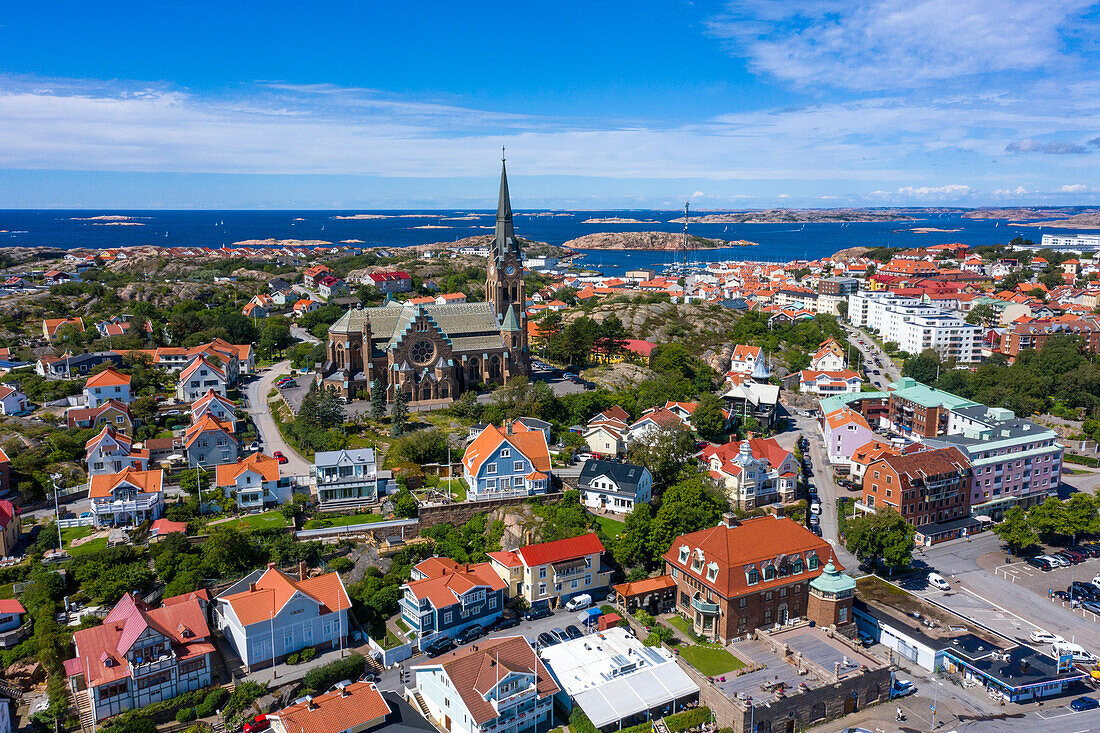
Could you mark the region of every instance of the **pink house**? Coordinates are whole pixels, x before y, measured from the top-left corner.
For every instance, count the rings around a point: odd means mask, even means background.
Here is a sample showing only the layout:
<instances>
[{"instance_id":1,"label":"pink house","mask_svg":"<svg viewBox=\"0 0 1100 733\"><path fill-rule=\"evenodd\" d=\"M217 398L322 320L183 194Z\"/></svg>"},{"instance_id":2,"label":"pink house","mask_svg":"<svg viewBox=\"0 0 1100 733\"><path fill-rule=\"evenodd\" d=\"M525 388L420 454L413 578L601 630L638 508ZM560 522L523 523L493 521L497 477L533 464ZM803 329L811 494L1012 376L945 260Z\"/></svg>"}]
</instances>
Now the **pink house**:
<instances>
[{"instance_id":1,"label":"pink house","mask_svg":"<svg viewBox=\"0 0 1100 733\"><path fill-rule=\"evenodd\" d=\"M875 435L864 417L858 412L848 407L843 407L824 416L822 423L824 439L830 463L849 463L857 449L874 439Z\"/></svg>"}]
</instances>

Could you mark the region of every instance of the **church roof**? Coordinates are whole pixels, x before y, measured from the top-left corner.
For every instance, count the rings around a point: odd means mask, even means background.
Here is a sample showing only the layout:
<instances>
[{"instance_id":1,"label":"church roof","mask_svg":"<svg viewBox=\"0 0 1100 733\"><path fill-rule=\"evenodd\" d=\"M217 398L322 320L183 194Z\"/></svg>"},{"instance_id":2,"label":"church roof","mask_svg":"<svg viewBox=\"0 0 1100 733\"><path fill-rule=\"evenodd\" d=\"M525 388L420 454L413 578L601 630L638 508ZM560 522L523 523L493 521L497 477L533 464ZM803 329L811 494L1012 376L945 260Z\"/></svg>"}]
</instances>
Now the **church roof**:
<instances>
[{"instance_id":1,"label":"church roof","mask_svg":"<svg viewBox=\"0 0 1100 733\"><path fill-rule=\"evenodd\" d=\"M349 310L329 328L331 333L341 333L362 331L365 323L370 322L372 342L385 347L398 344L404 337L404 329L416 315L418 311L431 318L445 336L451 340L454 350L459 352L503 348L503 341L500 335L501 328L493 313L491 304L478 302L437 305L411 305L396 303L380 307Z\"/></svg>"},{"instance_id":2,"label":"church roof","mask_svg":"<svg viewBox=\"0 0 1100 733\"><path fill-rule=\"evenodd\" d=\"M498 260L502 259L505 252L508 248L512 249L517 259L521 258L520 246L514 231L512 211L505 164L502 159L502 166L495 231L494 238L491 244L491 256Z\"/></svg>"},{"instance_id":3,"label":"church roof","mask_svg":"<svg viewBox=\"0 0 1100 733\"><path fill-rule=\"evenodd\" d=\"M508 332L520 331L521 329L516 315L514 306L509 306L508 310L506 314L502 328L503 331Z\"/></svg>"}]
</instances>

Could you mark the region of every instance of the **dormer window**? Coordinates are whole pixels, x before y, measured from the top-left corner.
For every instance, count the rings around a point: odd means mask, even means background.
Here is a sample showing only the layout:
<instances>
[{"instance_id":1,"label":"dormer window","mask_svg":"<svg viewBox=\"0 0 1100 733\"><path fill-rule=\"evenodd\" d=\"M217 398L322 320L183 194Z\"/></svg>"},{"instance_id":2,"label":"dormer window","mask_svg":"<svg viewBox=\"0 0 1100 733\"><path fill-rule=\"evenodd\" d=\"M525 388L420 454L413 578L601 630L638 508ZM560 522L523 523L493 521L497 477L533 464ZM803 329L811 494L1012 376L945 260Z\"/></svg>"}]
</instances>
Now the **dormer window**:
<instances>
[{"instance_id":1,"label":"dormer window","mask_svg":"<svg viewBox=\"0 0 1100 733\"><path fill-rule=\"evenodd\" d=\"M704 561L704 555L701 549L697 548L694 553L692 564L691 568L693 572L701 573Z\"/></svg>"},{"instance_id":2,"label":"dormer window","mask_svg":"<svg viewBox=\"0 0 1100 733\"><path fill-rule=\"evenodd\" d=\"M690 550L687 545L682 545L679 549L679 562L682 564L686 564L688 560Z\"/></svg>"},{"instance_id":3,"label":"dormer window","mask_svg":"<svg viewBox=\"0 0 1100 733\"><path fill-rule=\"evenodd\" d=\"M811 555L808 562L808 566L810 570L818 569L819 565L819 561L818 557L816 553Z\"/></svg>"},{"instance_id":4,"label":"dormer window","mask_svg":"<svg viewBox=\"0 0 1100 733\"><path fill-rule=\"evenodd\" d=\"M747 585L754 585L758 583L760 578L758 570L755 568L750 568L746 574L746 579Z\"/></svg>"},{"instance_id":5,"label":"dormer window","mask_svg":"<svg viewBox=\"0 0 1100 733\"><path fill-rule=\"evenodd\" d=\"M765 581L769 581L775 578L776 572L774 566L769 564L764 567L764 571L763 576Z\"/></svg>"},{"instance_id":6,"label":"dormer window","mask_svg":"<svg viewBox=\"0 0 1100 733\"><path fill-rule=\"evenodd\" d=\"M707 581L712 582L716 580L719 568L718 564L712 561L707 567L707 572L706 577Z\"/></svg>"},{"instance_id":7,"label":"dormer window","mask_svg":"<svg viewBox=\"0 0 1100 733\"><path fill-rule=\"evenodd\" d=\"M803 570L803 563L801 558L795 558L790 565L792 574L796 575L801 573Z\"/></svg>"}]
</instances>

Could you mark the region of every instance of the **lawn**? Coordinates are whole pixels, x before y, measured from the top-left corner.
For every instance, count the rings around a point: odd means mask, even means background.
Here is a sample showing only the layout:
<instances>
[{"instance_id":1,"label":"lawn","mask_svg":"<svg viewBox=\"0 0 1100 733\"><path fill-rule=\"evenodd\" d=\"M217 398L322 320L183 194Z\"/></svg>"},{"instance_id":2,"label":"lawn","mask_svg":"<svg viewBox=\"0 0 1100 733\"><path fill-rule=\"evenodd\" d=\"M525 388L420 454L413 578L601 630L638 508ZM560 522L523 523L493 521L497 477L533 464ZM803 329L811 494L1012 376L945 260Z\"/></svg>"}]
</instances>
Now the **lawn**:
<instances>
[{"instance_id":1,"label":"lawn","mask_svg":"<svg viewBox=\"0 0 1100 733\"><path fill-rule=\"evenodd\" d=\"M695 641L699 639L698 635L694 631L690 622L678 615L671 615L667 621L667 623L685 635L689 639Z\"/></svg>"},{"instance_id":2,"label":"lawn","mask_svg":"<svg viewBox=\"0 0 1100 733\"><path fill-rule=\"evenodd\" d=\"M75 547L71 547L67 549L68 554L73 557L99 552L107 548L107 538L104 537L91 540Z\"/></svg>"},{"instance_id":3,"label":"lawn","mask_svg":"<svg viewBox=\"0 0 1100 733\"><path fill-rule=\"evenodd\" d=\"M90 526L74 527L62 528L61 533L63 544L67 548L74 540L89 536L98 530L94 527Z\"/></svg>"},{"instance_id":4,"label":"lawn","mask_svg":"<svg viewBox=\"0 0 1100 733\"><path fill-rule=\"evenodd\" d=\"M0 599L11 599L15 597L14 592L14 583L7 583L9 584L0 585Z\"/></svg>"},{"instance_id":5,"label":"lawn","mask_svg":"<svg viewBox=\"0 0 1100 733\"><path fill-rule=\"evenodd\" d=\"M217 525L235 526L246 525L249 527L261 529L286 526L287 521L280 510L273 510L266 512L245 516L234 522L224 522Z\"/></svg>"},{"instance_id":6,"label":"lawn","mask_svg":"<svg viewBox=\"0 0 1100 733\"><path fill-rule=\"evenodd\" d=\"M625 522L613 519L605 515L596 516L597 523L606 535L611 538L615 538L622 533L625 527Z\"/></svg>"},{"instance_id":7,"label":"lawn","mask_svg":"<svg viewBox=\"0 0 1100 733\"><path fill-rule=\"evenodd\" d=\"M378 514L357 514L353 515L349 515L325 517L315 517L307 521L303 526L304 529L314 529L341 526L348 526L372 523L384 521L384 517Z\"/></svg>"},{"instance_id":8,"label":"lawn","mask_svg":"<svg viewBox=\"0 0 1100 733\"><path fill-rule=\"evenodd\" d=\"M408 633L410 629L406 623L400 618L396 618L394 622L397 627L403 632Z\"/></svg>"},{"instance_id":9,"label":"lawn","mask_svg":"<svg viewBox=\"0 0 1100 733\"><path fill-rule=\"evenodd\" d=\"M680 656L704 675L712 677L733 671L745 666L743 662L721 646L706 644L698 645L684 645L679 648Z\"/></svg>"}]
</instances>

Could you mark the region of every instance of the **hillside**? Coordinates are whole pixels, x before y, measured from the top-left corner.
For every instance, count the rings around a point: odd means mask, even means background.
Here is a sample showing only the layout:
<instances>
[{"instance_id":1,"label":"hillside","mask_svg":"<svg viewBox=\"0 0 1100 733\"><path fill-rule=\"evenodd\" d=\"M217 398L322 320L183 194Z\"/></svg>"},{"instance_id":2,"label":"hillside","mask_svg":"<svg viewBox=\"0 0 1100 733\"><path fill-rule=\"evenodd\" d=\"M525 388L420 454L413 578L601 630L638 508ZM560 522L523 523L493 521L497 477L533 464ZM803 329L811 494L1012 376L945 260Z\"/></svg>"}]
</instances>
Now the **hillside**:
<instances>
[{"instance_id":1,"label":"hillside","mask_svg":"<svg viewBox=\"0 0 1100 733\"><path fill-rule=\"evenodd\" d=\"M568 323L584 314L598 322L612 316L618 317L623 323L627 331L636 338L662 343L676 341L701 350L708 343L714 343L720 334L727 332L740 317L737 313L717 305L692 303L685 304L666 302L637 302L621 297L616 297L603 302L586 311L578 309L565 314L564 322Z\"/></svg>"},{"instance_id":2,"label":"hillside","mask_svg":"<svg viewBox=\"0 0 1100 733\"><path fill-rule=\"evenodd\" d=\"M855 222L910 221L915 218L893 211L858 209L810 209L806 210L788 209L763 210L713 213L690 217L689 222L694 223L719 224L793 223L832 223ZM684 217L669 220L673 223L683 223Z\"/></svg>"}]
</instances>

